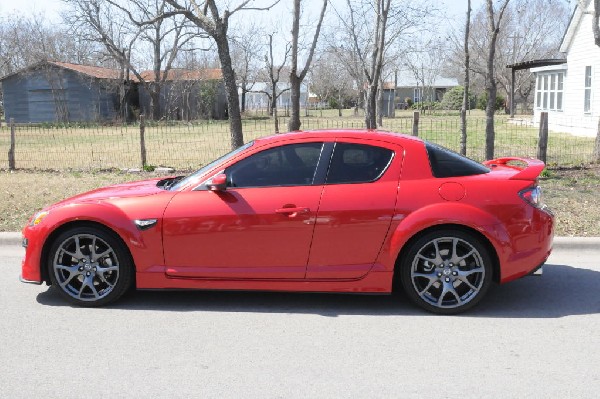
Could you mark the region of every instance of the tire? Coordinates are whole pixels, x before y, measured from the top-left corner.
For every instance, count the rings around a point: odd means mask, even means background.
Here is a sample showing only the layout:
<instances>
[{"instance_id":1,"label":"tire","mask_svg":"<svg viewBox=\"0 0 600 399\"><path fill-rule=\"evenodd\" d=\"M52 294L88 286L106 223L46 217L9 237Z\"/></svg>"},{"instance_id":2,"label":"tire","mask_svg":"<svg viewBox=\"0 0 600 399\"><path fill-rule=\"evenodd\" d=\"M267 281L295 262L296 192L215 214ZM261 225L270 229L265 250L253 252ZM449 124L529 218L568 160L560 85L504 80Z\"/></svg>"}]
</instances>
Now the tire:
<instances>
[{"instance_id":1,"label":"tire","mask_svg":"<svg viewBox=\"0 0 600 399\"><path fill-rule=\"evenodd\" d=\"M52 284L67 301L80 306L89 307L103 306L120 298L132 285L134 269L130 254L128 250L120 239L112 231L100 227L84 226L70 229L60 234L52 243L47 261L49 274Z\"/></svg>"},{"instance_id":2,"label":"tire","mask_svg":"<svg viewBox=\"0 0 600 399\"><path fill-rule=\"evenodd\" d=\"M411 244L400 265L400 277L403 288L410 300L427 311L438 314L455 314L463 312L473 307L483 298L492 282L492 260L487 248L481 243L480 239L469 233L458 230L446 229L428 233L421 237Z\"/></svg>"}]
</instances>

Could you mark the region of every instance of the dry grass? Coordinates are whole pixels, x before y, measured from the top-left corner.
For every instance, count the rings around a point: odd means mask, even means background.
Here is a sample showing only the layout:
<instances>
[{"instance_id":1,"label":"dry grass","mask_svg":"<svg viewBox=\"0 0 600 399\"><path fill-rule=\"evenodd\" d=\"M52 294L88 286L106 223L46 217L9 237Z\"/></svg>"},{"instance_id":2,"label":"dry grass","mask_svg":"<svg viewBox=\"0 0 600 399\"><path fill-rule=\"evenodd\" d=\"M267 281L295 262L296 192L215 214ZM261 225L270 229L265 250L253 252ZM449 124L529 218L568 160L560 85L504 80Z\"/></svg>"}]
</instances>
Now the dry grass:
<instances>
[{"instance_id":1,"label":"dry grass","mask_svg":"<svg viewBox=\"0 0 600 399\"><path fill-rule=\"evenodd\" d=\"M549 177L542 179L541 184L544 194L545 201L556 215L557 225L557 234L563 236L589 236L600 237L600 165L595 164L584 168L549 170Z\"/></svg>"},{"instance_id":2,"label":"dry grass","mask_svg":"<svg viewBox=\"0 0 600 399\"><path fill-rule=\"evenodd\" d=\"M14 172L0 171L1 200L0 205L0 231L19 231L34 212L45 206L75 194L110 184L153 177L153 173L130 174L121 172L36 172L18 171ZM543 179L541 183L545 194L545 201L555 213L557 218L557 235L566 236L600 236L600 165L584 169L573 169L551 170L548 177Z\"/></svg>"}]
</instances>

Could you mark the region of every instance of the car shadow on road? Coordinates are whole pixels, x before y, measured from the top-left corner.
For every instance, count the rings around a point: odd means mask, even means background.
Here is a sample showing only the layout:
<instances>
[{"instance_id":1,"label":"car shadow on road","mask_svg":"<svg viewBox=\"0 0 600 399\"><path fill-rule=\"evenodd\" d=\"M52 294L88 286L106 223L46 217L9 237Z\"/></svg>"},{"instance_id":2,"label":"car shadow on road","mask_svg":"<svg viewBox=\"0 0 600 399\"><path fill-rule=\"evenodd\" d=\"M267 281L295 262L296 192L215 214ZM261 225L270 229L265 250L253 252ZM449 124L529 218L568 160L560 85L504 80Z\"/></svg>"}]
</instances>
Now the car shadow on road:
<instances>
[{"instance_id":1,"label":"car shadow on road","mask_svg":"<svg viewBox=\"0 0 600 399\"><path fill-rule=\"evenodd\" d=\"M264 292L212 291L189 291L133 291L117 302L104 308L116 309L186 312L232 312L316 314L329 317L336 317L340 315L371 315L375 316L396 315L429 315L410 303L404 295L355 295L333 294ZM544 277L528 277L503 285L493 285L487 295L477 307L461 315L461 317L557 318L565 316L595 314L600 313L600 296L597 291L600 286L600 272L563 265L544 265ZM39 294L37 299L40 304L51 306L69 306L53 288Z\"/></svg>"}]
</instances>

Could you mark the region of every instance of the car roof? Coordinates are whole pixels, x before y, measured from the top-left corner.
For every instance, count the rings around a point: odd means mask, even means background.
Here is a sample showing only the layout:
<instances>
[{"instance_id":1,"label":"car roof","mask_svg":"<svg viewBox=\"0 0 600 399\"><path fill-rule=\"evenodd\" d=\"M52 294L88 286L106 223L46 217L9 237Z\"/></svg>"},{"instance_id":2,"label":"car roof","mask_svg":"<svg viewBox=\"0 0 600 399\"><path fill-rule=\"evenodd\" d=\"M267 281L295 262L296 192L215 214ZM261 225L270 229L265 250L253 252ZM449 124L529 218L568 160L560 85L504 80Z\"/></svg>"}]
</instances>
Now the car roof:
<instances>
[{"instance_id":1,"label":"car roof","mask_svg":"<svg viewBox=\"0 0 600 399\"><path fill-rule=\"evenodd\" d=\"M308 138L329 138L338 137L364 139L373 139L400 143L408 141L421 143L424 141L417 137L404 134L380 130L364 129L325 129L323 130L317 130L297 131L286 133L273 135L256 139L255 142L261 144L266 144L279 141Z\"/></svg>"}]
</instances>

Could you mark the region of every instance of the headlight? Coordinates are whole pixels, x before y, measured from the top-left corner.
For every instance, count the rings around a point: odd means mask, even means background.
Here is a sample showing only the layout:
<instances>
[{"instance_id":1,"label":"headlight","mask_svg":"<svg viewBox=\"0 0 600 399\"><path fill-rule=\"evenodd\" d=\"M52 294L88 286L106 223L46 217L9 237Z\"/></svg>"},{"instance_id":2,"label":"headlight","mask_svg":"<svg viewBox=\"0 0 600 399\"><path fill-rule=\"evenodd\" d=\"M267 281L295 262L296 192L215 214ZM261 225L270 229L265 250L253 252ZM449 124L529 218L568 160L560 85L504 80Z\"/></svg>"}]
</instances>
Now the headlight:
<instances>
[{"instance_id":1,"label":"headlight","mask_svg":"<svg viewBox=\"0 0 600 399\"><path fill-rule=\"evenodd\" d=\"M49 213L48 211L39 211L41 212L37 212L32 218L29 224L30 228L31 227L38 225Z\"/></svg>"}]
</instances>

